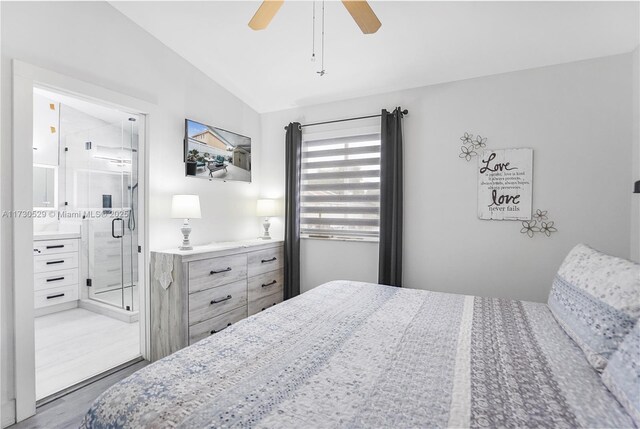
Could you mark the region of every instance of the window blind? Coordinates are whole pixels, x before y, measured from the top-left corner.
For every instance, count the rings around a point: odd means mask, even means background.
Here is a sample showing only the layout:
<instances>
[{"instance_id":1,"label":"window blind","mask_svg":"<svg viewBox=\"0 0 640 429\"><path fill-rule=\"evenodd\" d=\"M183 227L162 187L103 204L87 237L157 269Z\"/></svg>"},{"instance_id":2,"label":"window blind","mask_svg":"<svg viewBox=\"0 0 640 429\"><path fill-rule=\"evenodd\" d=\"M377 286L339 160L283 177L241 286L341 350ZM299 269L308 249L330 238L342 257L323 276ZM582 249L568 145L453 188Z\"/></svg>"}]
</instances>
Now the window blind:
<instances>
[{"instance_id":1,"label":"window blind","mask_svg":"<svg viewBox=\"0 0 640 429\"><path fill-rule=\"evenodd\" d=\"M380 134L368 134L362 135L325 139L303 140L301 188L300 227L301 235L311 237L365 239L377 238L379 233L380 188Z\"/></svg>"}]
</instances>

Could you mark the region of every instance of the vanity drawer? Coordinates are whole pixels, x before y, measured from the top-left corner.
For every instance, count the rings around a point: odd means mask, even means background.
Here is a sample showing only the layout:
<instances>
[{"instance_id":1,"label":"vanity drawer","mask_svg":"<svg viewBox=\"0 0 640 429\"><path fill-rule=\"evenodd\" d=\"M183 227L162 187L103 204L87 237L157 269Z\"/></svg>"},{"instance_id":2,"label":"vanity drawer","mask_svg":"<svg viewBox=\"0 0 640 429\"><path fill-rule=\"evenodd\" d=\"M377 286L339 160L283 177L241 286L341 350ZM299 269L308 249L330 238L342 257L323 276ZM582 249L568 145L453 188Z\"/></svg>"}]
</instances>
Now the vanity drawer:
<instances>
[{"instance_id":1,"label":"vanity drawer","mask_svg":"<svg viewBox=\"0 0 640 429\"><path fill-rule=\"evenodd\" d=\"M248 307L248 312L249 316L250 316L265 310L270 307L282 302L283 300L283 296L282 292L270 295L254 300L250 301Z\"/></svg>"},{"instance_id":2,"label":"vanity drawer","mask_svg":"<svg viewBox=\"0 0 640 429\"><path fill-rule=\"evenodd\" d=\"M64 253L48 255L38 255L34 257L34 273L41 273L64 270L78 267L78 252L71 253Z\"/></svg>"},{"instance_id":3,"label":"vanity drawer","mask_svg":"<svg viewBox=\"0 0 640 429\"><path fill-rule=\"evenodd\" d=\"M34 256L39 255L44 255L53 254L74 252L78 252L78 239L67 239L65 240L50 240L34 241Z\"/></svg>"},{"instance_id":4,"label":"vanity drawer","mask_svg":"<svg viewBox=\"0 0 640 429\"><path fill-rule=\"evenodd\" d=\"M220 315L234 309L241 307L246 308L247 298L247 284L245 279L241 281L197 292L189 295L189 324L192 325Z\"/></svg>"},{"instance_id":5,"label":"vanity drawer","mask_svg":"<svg viewBox=\"0 0 640 429\"><path fill-rule=\"evenodd\" d=\"M76 300L78 299L78 285L70 285L68 286L62 286L40 291L36 290L34 294L34 306L36 309L48 306Z\"/></svg>"},{"instance_id":6,"label":"vanity drawer","mask_svg":"<svg viewBox=\"0 0 640 429\"><path fill-rule=\"evenodd\" d=\"M189 344L192 344L200 340L223 330L232 324L237 322L247 317L247 311L246 307L241 307L236 309L194 325L189 327Z\"/></svg>"},{"instance_id":7,"label":"vanity drawer","mask_svg":"<svg viewBox=\"0 0 640 429\"><path fill-rule=\"evenodd\" d=\"M189 263L189 293L195 292L243 280L246 278L247 270L247 258L246 254L228 256L208 259Z\"/></svg>"},{"instance_id":8,"label":"vanity drawer","mask_svg":"<svg viewBox=\"0 0 640 429\"><path fill-rule=\"evenodd\" d=\"M269 295L277 294L282 294L283 290L283 284L284 272L282 268L278 270L266 273L253 277L248 280L248 300L253 301Z\"/></svg>"},{"instance_id":9,"label":"vanity drawer","mask_svg":"<svg viewBox=\"0 0 640 429\"><path fill-rule=\"evenodd\" d=\"M284 251L282 246L272 248L248 253L248 276L251 277L271 271L277 270L283 268L284 256Z\"/></svg>"},{"instance_id":10,"label":"vanity drawer","mask_svg":"<svg viewBox=\"0 0 640 429\"><path fill-rule=\"evenodd\" d=\"M64 286L74 285L77 290L78 280L78 271L77 267L72 269L46 273L39 273L34 275L34 291L42 290Z\"/></svg>"}]
</instances>

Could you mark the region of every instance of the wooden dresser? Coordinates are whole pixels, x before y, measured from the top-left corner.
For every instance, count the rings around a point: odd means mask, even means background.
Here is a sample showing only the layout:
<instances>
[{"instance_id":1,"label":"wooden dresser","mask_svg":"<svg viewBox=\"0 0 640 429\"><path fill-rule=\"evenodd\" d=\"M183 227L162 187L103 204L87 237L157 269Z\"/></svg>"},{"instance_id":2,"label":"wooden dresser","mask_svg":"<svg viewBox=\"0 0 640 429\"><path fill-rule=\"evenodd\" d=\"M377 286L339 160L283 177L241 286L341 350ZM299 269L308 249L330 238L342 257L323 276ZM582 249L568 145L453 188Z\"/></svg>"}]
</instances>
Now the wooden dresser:
<instances>
[{"instance_id":1,"label":"wooden dresser","mask_svg":"<svg viewBox=\"0 0 640 429\"><path fill-rule=\"evenodd\" d=\"M283 242L278 240L269 241L252 240L243 242L221 243L197 247L189 251L172 250L161 252L151 252L151 296L150 300L151 314L151 360L154 361L218 332L238 321L283 301Z\"/></svg>"}]
</instances>

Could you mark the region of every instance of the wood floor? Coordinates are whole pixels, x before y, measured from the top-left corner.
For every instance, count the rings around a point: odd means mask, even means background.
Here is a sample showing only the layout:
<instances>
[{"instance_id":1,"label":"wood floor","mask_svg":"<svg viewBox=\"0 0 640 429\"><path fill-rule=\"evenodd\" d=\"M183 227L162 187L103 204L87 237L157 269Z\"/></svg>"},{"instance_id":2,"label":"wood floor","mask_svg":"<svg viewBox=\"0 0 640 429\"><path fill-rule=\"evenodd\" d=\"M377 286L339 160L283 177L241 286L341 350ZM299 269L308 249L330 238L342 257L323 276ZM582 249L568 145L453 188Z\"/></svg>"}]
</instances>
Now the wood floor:
<instances>
[{"instance_id":1,"label":"wood floor","mask_svg":"<svg viewBox=\"0 0 640 429\"><path fill-rule=\"evenodd\" d=\"M15 425L10 426L8 429L78 429L86 412L94 400L109 387L150 363L146 361L141 361L69 394L61 398L51 402L37 409L36 415Z\"/></svg>"},{"instance_id":2,"label":"wood floor","mask_svg":"<svg viewBox=\"0 0 640 429\"><path fill-rule=\"evenodd\" d=\"M77 308L35 318L36 374L36 396L39 400L140 356L139 322L127 323L80 308Z\"/></svg>"}]
</instances>

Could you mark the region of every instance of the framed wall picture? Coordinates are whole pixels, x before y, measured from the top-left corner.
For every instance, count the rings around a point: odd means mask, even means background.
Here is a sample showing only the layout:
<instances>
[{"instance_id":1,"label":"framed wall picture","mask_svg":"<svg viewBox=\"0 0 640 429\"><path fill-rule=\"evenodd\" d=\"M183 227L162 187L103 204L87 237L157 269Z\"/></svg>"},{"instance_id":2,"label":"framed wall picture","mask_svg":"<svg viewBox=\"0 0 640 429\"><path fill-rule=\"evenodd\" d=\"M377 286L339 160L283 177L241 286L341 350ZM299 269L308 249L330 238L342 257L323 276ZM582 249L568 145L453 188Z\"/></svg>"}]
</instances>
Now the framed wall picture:
<instances>
[{"instance_id":1,"label":"framed wall picture","mask_svg":"<svg viewBox=\"0 0 640 429\"><path fill-rule=\"evenodd\" d=\"M478 218L486 220L530 220L532 215L532 193L533 149L503 149L501 150L485 150L478 158Z\"/></svg>"}]
</instances>

